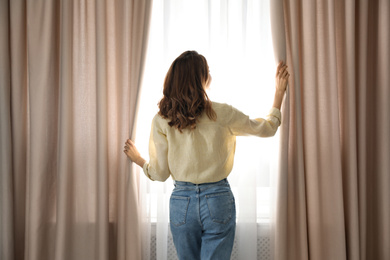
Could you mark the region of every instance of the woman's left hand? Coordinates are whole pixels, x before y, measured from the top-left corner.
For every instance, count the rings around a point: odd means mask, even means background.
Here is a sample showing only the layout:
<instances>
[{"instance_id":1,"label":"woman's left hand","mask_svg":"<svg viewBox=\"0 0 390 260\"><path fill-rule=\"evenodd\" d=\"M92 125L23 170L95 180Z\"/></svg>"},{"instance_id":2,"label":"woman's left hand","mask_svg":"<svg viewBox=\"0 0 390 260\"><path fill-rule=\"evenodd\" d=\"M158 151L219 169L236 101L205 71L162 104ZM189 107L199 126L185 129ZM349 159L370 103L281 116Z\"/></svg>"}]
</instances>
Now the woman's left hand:
<instances>
[{"instance_id":1,"label":"woman's left hand","mask_svg":"<svg viewBox=\"0 0 390 260\"><path fill-rule=\"evenodd\" d=\"M143 167L144 163L146 162L141 156L133 141L129 139L128 139L125 144L124 148L124 152L130 159L132 161L141 167Z\"/></svg>"}]
</instances>

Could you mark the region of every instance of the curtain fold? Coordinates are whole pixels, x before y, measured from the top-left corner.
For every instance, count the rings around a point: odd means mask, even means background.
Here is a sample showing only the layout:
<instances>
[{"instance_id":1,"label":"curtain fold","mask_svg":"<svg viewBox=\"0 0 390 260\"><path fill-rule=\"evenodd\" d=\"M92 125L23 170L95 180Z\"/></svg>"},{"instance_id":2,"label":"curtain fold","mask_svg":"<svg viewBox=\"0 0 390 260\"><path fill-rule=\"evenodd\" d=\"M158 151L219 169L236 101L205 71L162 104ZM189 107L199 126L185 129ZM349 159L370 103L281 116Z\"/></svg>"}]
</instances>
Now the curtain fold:
<instances>
[{"instance_id":1,"label":"curtain fold","mask_svg":"<svg viewBox=\"0 0 390 260\"><path fill-rule=\"evenodd\" d=\"M141 253L138 204L138 176L132 169L122 150L125 139L133 137L138 96L143 71L151 7L151 1L43 1L1 1L0 82L1 161L0 190L1 198L0 233L1 259L141 259Z\"/></svg>"},{"instance_id":2,"label":"curtain fold","mask_svg":"<svg viewBox=\"0 0 390 260\"><path fill-rule=\"evenodd\" d=\"M288 150L284 148L288 146L289 138L286 134L289 131L288 124L282 124L279 128L280 136L278 165L277 174L271 176L271 211L270 222L271 230L270 235L271 255L273 259L286 259L285 249L287 246L287 238L285 235L285 231L287 228L287 208L285 203L287 200L287 194L284 192L287 188L287 178L283 178L283 173L288 172L288 165L285 163L288 158ZM270 0L270 22L272 34L272 40L275 60L277 64L281 61L286 62L286 39L285 30L284 7L283 0ZM290 120L288 111L290 107L290 90L288 86L286 91L286 95L283 101L281 109L284 123Z\"/></svg>"},{"instance_id":3,"label":"curtain fold","mask_svg":"<svg viewBox=\"0 0 390 260\"><path fill-rule=\"evenodd\" d=\"M5 1L1 1L0 4L0 85L0 113L1 117L0 126L0 193L0 208L2 213L0 215L0 257L12 259L14 256L13 246L14 248L14 227L16 220L13 219L13 214L14 208L12 203L13 185L12 175L8 174L13 171L12 154L13 150L11 140L11 112L10 105L11 99L10 78L10 69L9 64L10 56L9 52L10 42L8 31L10 26L9 15L9 3Z\"/></svg>"},{"instance_id":4,"label":"curtain fold","mask_svg":"<svg viewBox=\"0 0 390 260\"><path fill-rule=\"evenodd\" d=\"M390 128L390 90L389 86L390 40L390 2L381 0L369 1L316 1L284 0L287 61L291 75L289 83L288 107L284 108L281 138L282 148L281 165L287 165L279 171L275 222L274 259L388 259L390 255L389 247L390 241L390 164L388 159L390 152L390 139L388 135Z\"/></svg>"}]
</instances>

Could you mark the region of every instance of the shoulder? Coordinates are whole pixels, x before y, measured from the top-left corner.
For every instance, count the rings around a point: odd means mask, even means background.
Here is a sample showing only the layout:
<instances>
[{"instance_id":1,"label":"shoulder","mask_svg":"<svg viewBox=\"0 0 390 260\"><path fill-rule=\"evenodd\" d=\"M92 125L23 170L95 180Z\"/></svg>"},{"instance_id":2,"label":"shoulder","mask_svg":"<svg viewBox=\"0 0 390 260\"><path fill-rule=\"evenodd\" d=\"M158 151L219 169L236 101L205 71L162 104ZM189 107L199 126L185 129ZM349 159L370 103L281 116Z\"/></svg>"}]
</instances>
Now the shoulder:
<instances>
[{"instance_id":1,"label":"shoulder","mask_svg":"<svg viewBox=\"0 0 390 260\"><path fill-rule=\"evenodd\" d=\"M217 116L222 115L220 116L230 118L235 114L242 114L242 112L236 108L231 105L224 103L212 102L212 107L217 114Z\"/></svg>"},{"instance_id":2,"label":"shoulder","mask_svg":"<svg viewBox=\"0 0 390 260\"><path fill-rule=\"evenodd\" d=\"M230 113L228 112L232 111L233 107L231 105L224 103L220 103L212 101L211 104L212 102L212 107L214 111L218 114L223 113Z\"/></svg>"},{"instance_id":3,"label":"shoulder","mask_svg":"<svg viewBox=\"0 0 390 260\"><path fill-rule=\"evenodd\" d=\"M233 116L237 110L231 105L224 103L212 102L212 107L215 112L216 112L217 116L217 120L220 124L224 125L228 124L231 120Z\"/></svg>"},{"instance_id":4,"label":"shoulder","mask_svg":"<svg viewBox=\"0 0 390 260\"><path fill-rule=\"evenodd\" d=\"M169 127L168 122L169 122L168 119L163 118L162 116L157 113L156 114L153 118L152 121L152 127L161 129L165 129L168 125Z\"/></svg>"},{"instance_id":5,"label":"shoulder","mask_svg":"<svg viewBox=\"0 0 390 260\"><path fill-rule=\"evenodd\" d=\"M217 121L219 121L221 125L227 126L231 126L233 124L237 124L238 121L240 124L245 121L249 119L249 116L244 113L240 110L236 108L231 105L222 103L213 102L213 109L215 103L215 108L217 115Z\"/></svg>"}]
</instances>

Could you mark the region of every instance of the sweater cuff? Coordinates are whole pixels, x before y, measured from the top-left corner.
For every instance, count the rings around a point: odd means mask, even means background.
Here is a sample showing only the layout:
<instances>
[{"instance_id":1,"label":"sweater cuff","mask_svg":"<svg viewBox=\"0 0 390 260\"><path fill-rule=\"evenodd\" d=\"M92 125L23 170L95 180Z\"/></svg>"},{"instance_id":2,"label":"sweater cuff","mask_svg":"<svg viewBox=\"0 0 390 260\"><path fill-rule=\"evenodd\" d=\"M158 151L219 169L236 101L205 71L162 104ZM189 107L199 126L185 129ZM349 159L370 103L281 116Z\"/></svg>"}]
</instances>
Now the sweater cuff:
<instances>
[{"instance_id":1,"label":"sweater cuff","mask_svg":"<svg viewBox=\"0 0 390 260\"><path fill-rule=\"evenodd\" d=\"M143 171L146 176L147 177L151 180L154 181L149 174L149 169L148 171L149 165L148 161L147 163L146 161L143 166Z\"/></svg>"},{"instance_id":2,"label":"sweater cuff","mask_svg":"<svg viewBox=\"0 0 390 260\"><path fill-rule=\"evenodd\" d=\"M279 109L274 107L272 107L270 111L268 116L271 116L277 119L278 120L278 124L280 127L281 121L281 113Z\"/></svg>"}]
</instances>

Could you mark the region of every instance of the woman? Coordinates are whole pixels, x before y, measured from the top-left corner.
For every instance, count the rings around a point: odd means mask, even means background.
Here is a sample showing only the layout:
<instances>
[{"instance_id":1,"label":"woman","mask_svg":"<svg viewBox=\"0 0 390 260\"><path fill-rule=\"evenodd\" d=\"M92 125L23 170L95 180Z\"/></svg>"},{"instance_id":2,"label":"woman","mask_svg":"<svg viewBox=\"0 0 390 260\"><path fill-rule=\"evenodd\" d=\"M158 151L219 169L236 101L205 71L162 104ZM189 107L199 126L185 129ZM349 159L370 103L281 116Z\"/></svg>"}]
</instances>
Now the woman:
<instances>
[{"instance_id":1,"label":"woman","mask_svg":"<svg viewBox=\"0 0 390 260\"><path fill-rule=\"evenodd\" d=\"M153 120L149 146L150 160L148 164L141 156L131 140L127 140L124 151L131 160L143 168L145 175L152 180L164 181L171 175L175 185L170 200L170 226L179 259L230 259L234 240L236 222L236 213L234 199L227 178L233 168L236 135L255 135L261 137L274 136L281 122L281 116L280 109L284 95L289 75L286 65L281 62L277 68L276 77L276 90L273 106L267 119L258 118L253 120L235 108L226 104L217 103L209 100L206 91L211 82L208 65L205 58L194 51L186 51L173 62L166 76L164 84L163 97L159 103L159 111Z\"/></svg>"}]
</instances>

